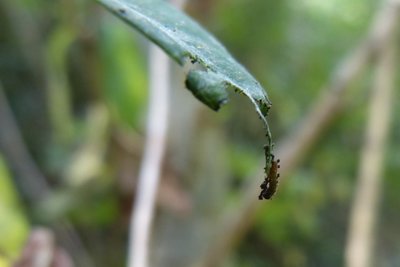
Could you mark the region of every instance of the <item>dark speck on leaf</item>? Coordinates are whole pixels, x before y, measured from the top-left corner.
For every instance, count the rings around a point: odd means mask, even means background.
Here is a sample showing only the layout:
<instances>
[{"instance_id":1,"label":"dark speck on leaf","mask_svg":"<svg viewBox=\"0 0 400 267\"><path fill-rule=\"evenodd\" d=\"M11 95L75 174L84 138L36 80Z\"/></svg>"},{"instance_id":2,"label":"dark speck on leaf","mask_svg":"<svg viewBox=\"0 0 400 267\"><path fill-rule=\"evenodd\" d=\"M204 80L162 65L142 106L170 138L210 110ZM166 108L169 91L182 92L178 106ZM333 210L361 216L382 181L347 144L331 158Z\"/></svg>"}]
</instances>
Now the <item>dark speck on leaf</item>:
<instances>
[{"instance_id":1,"label":"dark speck on leaf","mask_svg":"<svg viewBox=\"0 0 400 267\"><path fill-rule=\"evenodd\" d=\"M124 9L119 9L118 12L122 14L126 14L126 10Z\"/></svg>"}]
</instances>

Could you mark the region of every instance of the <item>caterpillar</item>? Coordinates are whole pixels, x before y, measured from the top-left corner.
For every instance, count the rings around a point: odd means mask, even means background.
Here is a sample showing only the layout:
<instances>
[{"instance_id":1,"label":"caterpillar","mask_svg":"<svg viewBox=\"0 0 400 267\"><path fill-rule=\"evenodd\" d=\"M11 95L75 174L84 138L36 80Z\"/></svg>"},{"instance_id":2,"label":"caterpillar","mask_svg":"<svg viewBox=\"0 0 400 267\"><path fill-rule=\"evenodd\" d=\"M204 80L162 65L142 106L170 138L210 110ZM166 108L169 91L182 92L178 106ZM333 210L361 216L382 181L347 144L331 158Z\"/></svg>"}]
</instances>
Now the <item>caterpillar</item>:
<instances>
[{"instance_id":1,"label":"caterpillar","mask_svg":"<svg viewBox=\"0 0 400 267\"><path fill-rule=\"evenodd\" d=\"M280 166L279 164L280 160L276 160L276 162L272 157L272 162L268 174L265 179L263 183L259 186L262 190L259 196L259 200L266 199L271 199L277 190L279 179L280 173L279 175L278 170Z\"/></svg>"}]
</instances>

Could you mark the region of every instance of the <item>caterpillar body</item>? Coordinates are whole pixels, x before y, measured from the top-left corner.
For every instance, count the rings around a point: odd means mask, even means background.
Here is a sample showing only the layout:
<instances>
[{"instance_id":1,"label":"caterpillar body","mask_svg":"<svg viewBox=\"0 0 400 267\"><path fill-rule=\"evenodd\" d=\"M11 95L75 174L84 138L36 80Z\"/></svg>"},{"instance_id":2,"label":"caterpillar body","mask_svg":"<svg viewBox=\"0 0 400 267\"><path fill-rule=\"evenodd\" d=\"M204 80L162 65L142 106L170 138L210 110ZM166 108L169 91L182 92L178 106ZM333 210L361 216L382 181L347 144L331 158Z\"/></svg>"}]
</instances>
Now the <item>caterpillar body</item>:
<instances>
[{"instance_id":1,"label":"caterpillar body","mask_svg":"<svg viewBox=\"0 0 400 267\"><path fill-rule=\"evenodd\" d=\"M273 158L272 161L271 166L268 173L263 183L260 186L262 190L259 196L259 200L266 199L271 199L274 194L276 193L279 181L279 176L278 170L280 166L279 164L280 160L279 159L275 161Z\"/></svg>"}]
</instances>

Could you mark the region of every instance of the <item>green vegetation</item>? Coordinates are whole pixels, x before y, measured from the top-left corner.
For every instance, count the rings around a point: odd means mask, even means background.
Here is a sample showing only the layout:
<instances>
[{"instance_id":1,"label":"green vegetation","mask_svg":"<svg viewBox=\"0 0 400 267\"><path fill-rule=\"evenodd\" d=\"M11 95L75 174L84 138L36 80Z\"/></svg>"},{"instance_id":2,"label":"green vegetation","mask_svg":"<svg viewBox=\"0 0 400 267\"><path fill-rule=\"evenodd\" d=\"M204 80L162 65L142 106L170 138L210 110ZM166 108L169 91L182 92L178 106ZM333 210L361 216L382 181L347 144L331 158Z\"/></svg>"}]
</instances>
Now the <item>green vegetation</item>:
<instances>
[{"instance_id":1,"label":"green vegetation","mask_svg":"<svg viewBox=\"0 0 400 267\"><path fill-rule=\"evenodd\" d=\"M12 129L0 119L0 267L7 266L18 254L31 228L39 225L51 228L66 218L74 227L96 267L125 265L130 209L143 150L148 90L147 39L94 1L80 0L1 0L0 7L0 90L4 91L14 119L23 138L23 146L32 159L14 156L20 151L14 143L6 141L5 137ZM285 0L219 0L215 1L188 1L186 12L212 33L242 65L230 65L232 59L219 44L211 51L197 50L190 46L176 47L165 44L157 27L145 34L159 44L181 65L186 57L198 62L201 70L211 72L212 82L194 86L194 93L199 88L218 88L218 101L206 94L197 94L198 98L216 110L228 94L231 102L216 113L198 102L184 86L187 73L173 63L170 123L167 148L159 191L152 241L152 260L155 267L183 267L204 260L204 255L217 241L226 237L219 227L228 212L240 214L248 182L262 183L264 177L254 174L263 172L265 131L250 101L224 88L235 85L253 99L262 101L260 114L265 115L264 105L274 102L267 117L277 149L282 141L299 131L301 121L320 94L331 82L335 69L365 37L380 3L372 0L334 1L312 0L303 1ZM230 254L221 256L224 267L313 266L343 266L350 212L364 139L370 90L374 83L376 61L372 61L354 81L341 100L343 104L336 111L337 117L327 125L314 146L300 157L297 166L284 176L274 199L258 203L259 210L244 234L237 239ZM400 241L398 234L399 217L398 212L400 181L398 177L400 162L400 105L394 105L392 122L384 163L383 183L374 238L373 266L400 266ZM37 176L23 168L32 163L38 167L51 191L33 200L24 193L21 181L30 181ZM220 58L229 57L229 65L203 61L216 55ZM237 76L238 71L247 77L247 82L255 82L250 73L261 83L250 88ZM147 26L137 25L128 17L128 21L143 32ZM121 12L116 5L113 10L122 17L129 13ZM205 82L202 71L195 80ZM176 20L175 13L171 14L168 24ZM259 188L254 188L254 200L259 195ZM398 89L392 99L400 99ZM262 88L268 88L268 97Z\"/></svg>"},{"instance_id":2,"label":"green vegetation","mask_svg":"<svg viewBox=\"0 0 400 267\"><path fill-rule=\"evenodd\" d=\"M20 204L17 193L12 183L11 178L2 158L0 156L0 234L0 266L8 266L10 259L14 259L17 258L29 231L29 222L28 222L23 209Z\"/></svg>"}]
</instances>

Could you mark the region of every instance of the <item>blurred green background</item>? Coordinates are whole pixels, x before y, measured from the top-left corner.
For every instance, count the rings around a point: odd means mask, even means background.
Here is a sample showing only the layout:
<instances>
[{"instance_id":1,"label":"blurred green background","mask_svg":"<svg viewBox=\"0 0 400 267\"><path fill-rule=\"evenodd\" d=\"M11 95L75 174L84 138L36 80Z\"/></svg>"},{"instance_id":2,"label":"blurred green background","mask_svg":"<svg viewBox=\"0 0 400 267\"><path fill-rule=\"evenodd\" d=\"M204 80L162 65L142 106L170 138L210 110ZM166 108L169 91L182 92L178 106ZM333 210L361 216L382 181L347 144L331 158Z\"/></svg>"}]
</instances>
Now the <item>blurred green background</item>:
<instances>
[{"instance_id":1,"label":"blurred green background","mask_svg":"<svg viewBox=\"0 0 400 267\"><path fill-rule=\"evenodd\" d=\"M3 96L0 133L0 267L9 266L18 257L31 228L41 225L57 230L60 222L67 219L79 236L94 266L124 266L126 256L129 216L142 154L147 107L148 65L147 61L148 41L93 1L85 0L0 0L0 92ZM366 35L370 24L382 2L371 0L303 0L192 0L187 2L186 11L219 39L228 49L265 87L273 104L269 119L274 138L278 141L293 132L319 94L322 86L329 83L334 69ZM219 235L215 223L225 211L239 206L243 187L262 161L264 136L261 122L247 99L233 95L230 103L217 114L198 102L183 86L184 76L181 68L172 62L173 69L170 124L167 149L158 196L156 219L153 232L152 257L153 266L190 266L204 256L204 252ZM305 266L342 266L351 204L367 119L367 102L371 88L373 68L369 67L351 86L342 115L333 122L308 154L303 156L301 163L281 184L277 194L272 201L263 203L254 223L223 262L226 267ZM384 164L383 190L380 200L374 247L374 266L400 266L399 209L400 124L398 118L400 106L395 104ZM80 258L72 251L65 246L73 258ZM394 100L400 99L396 89Z\"/></svg>"}]
</instances>

